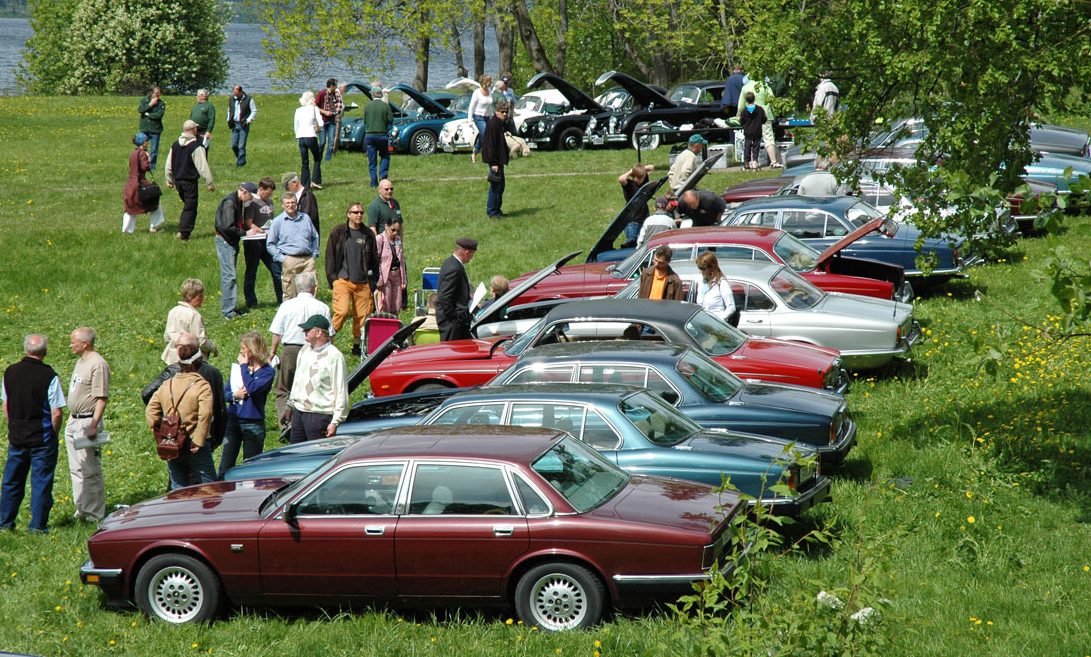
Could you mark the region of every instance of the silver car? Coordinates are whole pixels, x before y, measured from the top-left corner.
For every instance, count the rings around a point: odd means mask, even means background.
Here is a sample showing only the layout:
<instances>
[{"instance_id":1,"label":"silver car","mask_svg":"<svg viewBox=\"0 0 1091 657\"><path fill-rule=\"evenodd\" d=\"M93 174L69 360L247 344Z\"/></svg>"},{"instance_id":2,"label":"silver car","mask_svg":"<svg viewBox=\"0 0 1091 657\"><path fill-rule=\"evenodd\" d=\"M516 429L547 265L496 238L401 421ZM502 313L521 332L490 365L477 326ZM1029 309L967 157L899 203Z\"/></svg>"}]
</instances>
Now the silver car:
<instances>
[{"instance_id":1,"label":"silver car","mask_svg":"<svg viewBox=\"0 0 1091 657\"><path fill-rule=\"evenodd\" d=\"M738 328L750 335L772 337L835 348L841 351L843 366L851 370L864 370L883 367L897 357L908 357L912 347L921 338L921 327L913 319L911 305L893 301L846 294L824 292L786 267L779 264L720 259L720 266L733 290L736 306L741 311ZM701 274L694 261L673 261L671 267L687 285L687 300L695 302ZM640 281L635 281L616 296L635 299Z\"/></svg>"}]
</instances>

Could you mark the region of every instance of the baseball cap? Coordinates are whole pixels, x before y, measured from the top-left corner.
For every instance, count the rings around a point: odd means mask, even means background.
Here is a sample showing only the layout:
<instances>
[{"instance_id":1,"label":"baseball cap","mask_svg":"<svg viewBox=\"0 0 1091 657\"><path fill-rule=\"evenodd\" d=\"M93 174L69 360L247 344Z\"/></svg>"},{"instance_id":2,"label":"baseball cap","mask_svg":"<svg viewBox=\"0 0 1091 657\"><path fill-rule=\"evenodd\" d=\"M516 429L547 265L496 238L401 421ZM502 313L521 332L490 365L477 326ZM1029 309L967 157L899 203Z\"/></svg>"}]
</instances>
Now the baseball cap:
<instances>
[{"instance_id":1,"label":"baseball cap","mask_svg":"<svg viewBox=\"0 0 1091 657\"><path fill-rule=\"evenodd\" d=\"M471 238L467 238L463 237L456 240L456 245L462 248L469 250L478 250L478 241Z\"/></svg>"},{"instance_id":2,"label":"baseball cap","mask_svg":"<svg viewBox=\"0 0 1091 657\"><path fill-rule=\"evenodd\" d=\"M258 186L253 182L244 182L240 184L240 189L244 190L252 194L256 194L258 191Z\"/></svg>"},{"instance_id":3,"label":"baseball cap","mask_svg":"<svg viewBox=\"0 0 1091 657\"><path fill-rule=\"evenodd\" d=\"M330 330L330 323L328 319L318 313L309 317L306 321L298 326L305 331L315 328L319 328L327 332Z\"/></svg>"},{"instance_id":4,"label":"baseball cap","mask_svg":"<svg viewBox=\"0 0 1091 657\"><path fill-rule=\"evenodd\" d=\"M688 143L692 145L693 144L703 144L707 145L708 143L707 139L703 135L699 134L694 134L689 137Z\"/></svg>"}]
</instances>

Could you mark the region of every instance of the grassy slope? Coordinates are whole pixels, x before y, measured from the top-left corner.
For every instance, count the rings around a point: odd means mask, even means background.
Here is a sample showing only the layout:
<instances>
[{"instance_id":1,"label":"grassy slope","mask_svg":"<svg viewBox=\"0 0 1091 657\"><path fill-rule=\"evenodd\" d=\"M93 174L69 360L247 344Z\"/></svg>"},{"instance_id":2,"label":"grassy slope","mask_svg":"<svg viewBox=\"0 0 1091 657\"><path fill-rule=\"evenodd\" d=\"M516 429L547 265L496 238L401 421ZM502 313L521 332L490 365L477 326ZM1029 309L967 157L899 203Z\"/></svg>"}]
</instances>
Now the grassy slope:
<instances>
[{"instance_id":1,"label":"grassy slope","mask_svg":"<svg viewBox=\"0 0 1091 657\"><path fill-rule=\"evenodd\" d=\"M872 582L892 603L884 629L897 655L1020 654L1086 655L1090 645L1081 627L1091 590L1088 474L1087 340L1053 347L1009 318L1014 315L1036 324L1050 321L1046 288L1029 274L1046 251L1062 243L1079 253L1091 246L1091 224L1082 218L1062 237L1023 241L1009 262L990 265L918 303L918 314L930 334L917 353L917 366L858 382L849 402L860 425L861 443L835 485L835 502L816 515L844 540L834 550L779 561L771 597L846 585L859 543L880 564ZM240 181L298 168L291 132L292 97L258 97L261 113L250 138L250 164L240 173L233 165L226 126L217 130L210 161L221 185L216 194L202 193L197 233L189 245L146 232L146 217L133 237L119 234L121 201L137 99L0 98L0 314L0 367L19 359L23 334L42 330L54 341L50 361L66 383L73 361L66 348L67 332L81 323L96 327L115 379L106 421L116 440L105 459L109 504L131 503L157 493L166 478L143 424L139 388L159 370L163 320L184 277L199 276L211 290L205 312L210 335L226 348L215 364L226 368L242 331L266 329L275 309L270 304L231 324L219 319L217 266L211 239L214 205ZM132 614L100 610L97 591L79 586L77 574L90 528L70 524L73 507L62 454L50 536L0 533L0 648L44 654L287 654L302 643L332 654L591 654L598 639L604 654L663 654L687 649L659 616L627 618L585 634L543 636L497 622L498 616L435 624L428 615L369 613L335 617L238 614L209 628L167 628ZM416 282L422 267L440 264L459 235L475 235L482 246L469 271L475 283L497 273L517 275L571 250L587 249L622 203L614 178L634 160L631 150L536 155L510 166L504 222L486 221L484 169L464 156L396 157L391 170L407 222L407 252ZM371 199L363 155L339 155L325 171L326 189L319 194L326 233L350 201ZM1011 351L997 379L975 377L966 364L975 340L988 340L999 326ZM169 98L167 140L174 136L191 99ZM719 190L744 176L716 173L704 186ZM179 200L166 195L167 231L176 226ZM272 293L267 277L259 279L259 297L268 303ZM652 154L651 161L666 168L667 149ZM971 301L975 288L986 292L985 302Z\"/></svg>"}]
</instances>

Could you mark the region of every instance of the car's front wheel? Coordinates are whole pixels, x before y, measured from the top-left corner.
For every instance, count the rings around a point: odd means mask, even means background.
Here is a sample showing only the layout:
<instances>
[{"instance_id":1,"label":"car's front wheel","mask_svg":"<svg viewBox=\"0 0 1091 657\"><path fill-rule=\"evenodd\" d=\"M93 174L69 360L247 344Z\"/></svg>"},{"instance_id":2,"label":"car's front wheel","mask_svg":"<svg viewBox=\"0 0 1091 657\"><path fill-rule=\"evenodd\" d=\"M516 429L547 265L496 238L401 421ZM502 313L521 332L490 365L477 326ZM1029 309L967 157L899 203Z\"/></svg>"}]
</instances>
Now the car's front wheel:
<instances>
[{"instance_id":1,"label":"car's front wheel","mask_svg":"<svg viewBox=\"0 0 1091 657\"><path fill-rule=\"evenodd\" d=\"M135 586L135 596L138 607L150 617L175 624L208 622L219 612L222 596L221 584L218 577L206 564L189 556L177 554L163 554L152 558L139 570Z\"/></svg>"},{"instance_id":2,"label":"car's front wheel","mask_svg":"<svg viewBox=\"0 0 1091 657\"><path fill-rule=\"evenodd\" d=\"M411 392L421 392L442 390L454 387L454 386L441 382L426 382L421 384L417 385L412 388Z\"/></svg>"},{"instance_id":3,"label":"car's front wheel","mask_svg":"<svg viewBox=\"0 0 1091 657\"><path fill-rule=\"evenodd\" d=\"M435 153L437 144L437 135L431 131L423 128L412 135L410 141L410 152L414 155L429 155Z\"/></svg>"},{"instance_id":4,"label":"car's front wheel","mask_svg":"<svg viewBox=\"0 0 1091 657\"><path fill-rule=\"evenodd\" d=\"M561 150L580 150L583 146L584 132L578 128L571 127L564 130L560 135L558 139L558 144Z\"/></svg>"},{"instance_id":5,"label":"car's front wheel","mask_svg":"<svg viewBox=\"0 0 1091 657\"><path fill-rule=\"evenodd\" d=\"M518 616L528 625L536 626L545 631L559 631L591 627L601 619L605 594L603 584L593 573L581 566L565 563L551 563L533 567L519 580L515 594L515 605Z\"/></svg>"},{"instance_id":6,"label":"car's front wheel","mask_svg":"<svg viewBox=\"0 0 1091 657\"><path fill-rule=\"evenodd\" d=\"M650 150L655 150L660 144L660 134L638 134L634 133L631 138L631 143L634 149L645 151Z\"/></svg>"}]
</instances>

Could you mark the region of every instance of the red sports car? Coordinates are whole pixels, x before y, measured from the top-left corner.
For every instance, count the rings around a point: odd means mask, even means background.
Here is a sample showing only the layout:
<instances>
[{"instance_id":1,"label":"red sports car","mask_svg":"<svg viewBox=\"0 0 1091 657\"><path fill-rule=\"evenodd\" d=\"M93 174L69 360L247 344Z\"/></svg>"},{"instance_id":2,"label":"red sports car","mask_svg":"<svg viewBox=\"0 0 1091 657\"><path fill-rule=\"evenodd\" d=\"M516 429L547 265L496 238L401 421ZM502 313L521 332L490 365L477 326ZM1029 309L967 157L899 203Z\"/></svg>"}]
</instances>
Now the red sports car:
<instances>
[{"instance_id":1,"label":"red sports car","mask_svg":"<svg viewBox=\"0 0 1091 657\"><path fill-rule=\"evenodd\" d=\"M445 387L467 387L483 384L515 363L519 356L539 345L560 341L597 341L624 338L635 334L644 340L690 345L702 351L741 378L806 386L843 393L847 390L849 379L842 367L838 350L779 340L751 338L693 304L642 300L600 299L560 303L539 320L516 320L532 325L522 325L517 338L500 337L454 341L411 347L388 356L370 372L371 390L377 397Z\"/></svg>"},{"instance_id":2,"label":"red sports car","mask_svg":"<svg viewBox=\"0 0 1091 657\"><path fill-rule=\"evenodd\" d=\"M629 475L578 439L554 429L445 425L395 429L366 437L298 481L266 479L208 484L181 489L112 513L88 541L89 560L79 569L82 582L100 586L111 603L133 602L150 617L170 623L208 622L226 605L293 606L343 606L361 602L400 605L510 605L527 625L555 632L597 624L606 609L644 604L690 592L716 562L730 567L735 557L733 521L746 506L736 494L718 493L710 486L671 479Z\"/></svg>"},{"instance_id":3,"label":"red sports car","mask_svg":"<svg viewBox=\"0 0 1091 657\"><path fill-rule=\"evenodd\" d=\"M901 267L870 260L843 257L837 254L852 242L845 240L832 246L821 254L795 237L778 229L759 227L703 227L660 232L621 262L604 263L600 262L564 266L518 297L522 303L552 299L611 296L621 290L651 262L653 250L661 245L671 246L674 259L694 260L700 252L711 250L722 258L769 261L787 265L822 290L905 301L912 298L912 291L904 282L904 273ZM525 275L511 282L513 288L530 275Z\"/></svg>"}]
</instances>

